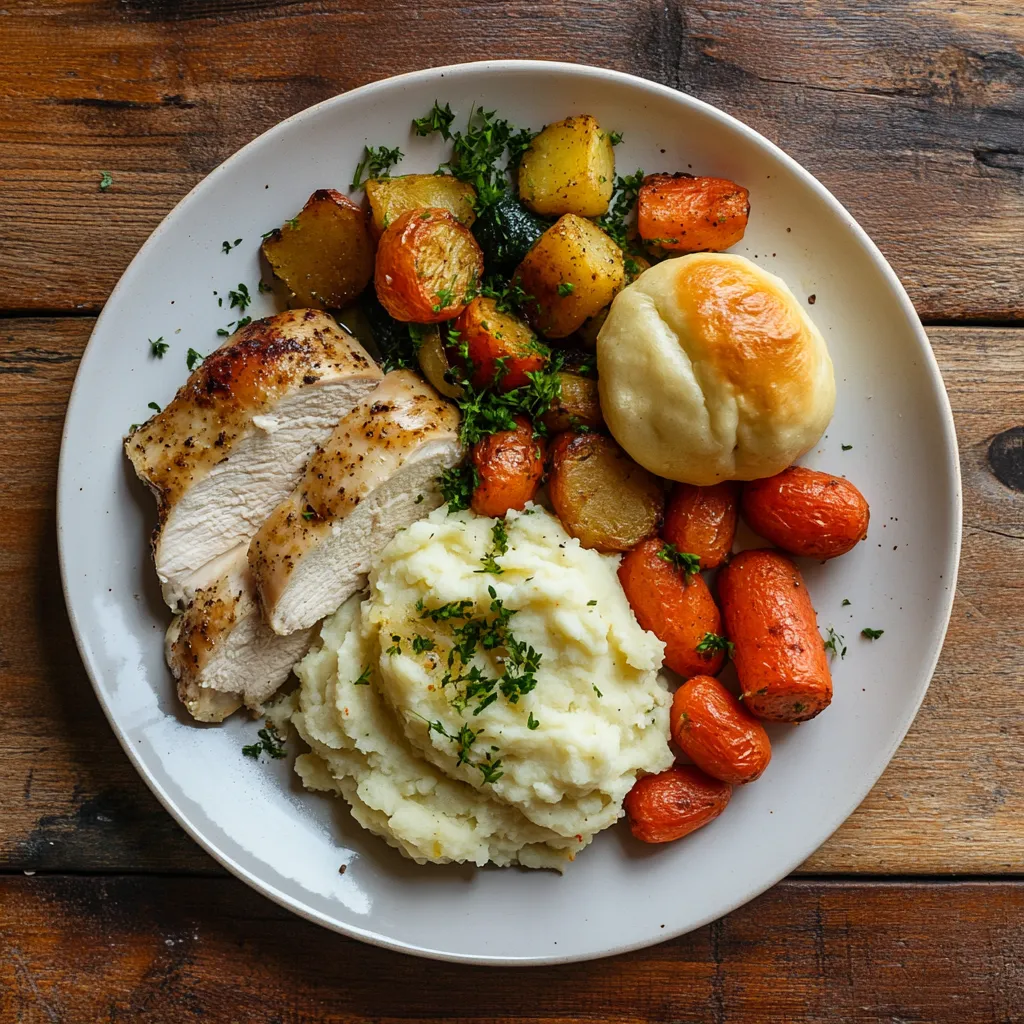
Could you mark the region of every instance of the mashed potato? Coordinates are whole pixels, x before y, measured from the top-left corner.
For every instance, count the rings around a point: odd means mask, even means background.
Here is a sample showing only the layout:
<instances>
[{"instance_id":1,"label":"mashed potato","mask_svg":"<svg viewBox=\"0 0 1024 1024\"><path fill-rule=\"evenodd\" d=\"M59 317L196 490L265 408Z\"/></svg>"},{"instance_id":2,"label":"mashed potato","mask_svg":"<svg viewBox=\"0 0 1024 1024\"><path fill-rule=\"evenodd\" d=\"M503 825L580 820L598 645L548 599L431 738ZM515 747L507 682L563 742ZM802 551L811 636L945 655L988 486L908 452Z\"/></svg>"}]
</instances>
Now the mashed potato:
<instances>
[{"instance_id":1,"label":"mashed potato","mask_svg":"<svg viewBox=\"0 0 1024 1024\"><path fill-rule=\"evenodd\" d=\"M292 721L311 749L296 765L307 787L338 792L346 798L359 822L417 861L493 863L559 867L621 815L622 801L638 773L664 771L673 761L667 742L669 693L658 674L663 644L638 626L615 576L616 559L581 548L547 512L510 513L505 522L441 509L398 535L385 549L371 576L369 600L351 600L323 624L321 643L296 669L302 683Z\"/></svg>"}]
</instances>

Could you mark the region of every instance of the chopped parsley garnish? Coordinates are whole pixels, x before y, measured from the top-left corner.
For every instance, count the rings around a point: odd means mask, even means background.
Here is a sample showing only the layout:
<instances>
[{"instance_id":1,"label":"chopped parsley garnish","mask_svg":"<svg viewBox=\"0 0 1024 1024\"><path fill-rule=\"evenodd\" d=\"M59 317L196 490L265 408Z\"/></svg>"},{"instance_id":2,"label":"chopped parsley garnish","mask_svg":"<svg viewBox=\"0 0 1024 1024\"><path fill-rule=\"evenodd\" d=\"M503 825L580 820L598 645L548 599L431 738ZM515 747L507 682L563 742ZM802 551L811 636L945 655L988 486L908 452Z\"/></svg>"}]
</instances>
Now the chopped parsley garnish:
<instances>
[{"instance_id":1,"label":"chopped parsley garnish","mask_svg":"<svg viewBox=\"0 0 1024 1024\"><path fill-rule=\"evenodd\" d=\"M404 156L400 148L383 146L377 147L365 146L363 157L356 168L351 184L353 190L362 187L366 180L381 178L390 176L390 171Z\"/></svg>"},{"instance_id":2,"label":"chopped parsley garnish","mask_svg":"<svg viewBox=\"0 0 1024 1024\"><path fill-rule=\"evenodd\" d=\"M258 293L269 293L273 291L272 286L260 279L258 283Z\"/></svg>"},{"instance_id":3,"label":"chopped parsley garnish","mask_svg":"<svg viewBox=\"0 0 1024 1024\"><path fill-rule=\"evenodd\" d=\"M401 636L397 634L391 634L392 645L384 652L390 656L396 656L401 654L401 648L400 644L401 640Z\"/></svg>"},{"instance_id":4,"label":"chopped parsley garnish","mask_svg":"<svg viewBox=\"0 0 1024 1024\"><path fill-rule=\"evenodd\" d=\"M492 540L491 550L481 559L482 568L474 571L478 573L490 573L496 575L501 575L505 571L495 560L508 552L508 538L506 526L503 519L499 519L493 527L491 532Z\"/></svg>"},{"instance_id":5,"label":"chopped parsley garnish","mask_svg":"<svg viewBox=\"0 0 1024 1024\"><path fill-rule=\"evenodd\" d=\"M861 635L867 639L872 640L880 638L883 634L884 630L866 627L861 630Z\"/></svg>"},{"instance_id":6,"label":"chopped parsley garnish","mask_svg":"<svg viewBox=\"0 0 1024 1024\"><path fill-rule=\"evenodd\" d=\"M319 517L316 511L310 504L307 504L305 508L301 513L302 518L307 521L312 520Z\"/></svg>"},{"instance_id":7,"label":"chopped parsley garnish","mask_svg":"<svg viewBox=\"0 0 1024 1024\"><path fill-rule=\"evenodd\" d=\"M462 417L460 428L460 441L468 446L485 437L497 432L516 429L515 415L521 415L533 422L535 431L544 432L540 420L561 395L560 360L552 357L544 370L527 372L528 384L508 391L496 392L489 389L477 390L467 381L462 382L464 395L457 401Z\"/></svg>"},{"instance_id":8,"label":"chopped parsley garnish","mask_svg":"<svg viewBox=\"0 0 1024 1024\"><path fill-rule=\"evenodd\" d=\"M101 171L101 178L99 184L99 191L104 192L108 190L113 183L113 178L109 171Z\"/></svg>"},{"instance_id":9,"label":"chopped parsley garnish","mask_svg":"<svg viewBox=\"0 0 1024 1024\"><path fill-rule=\"evenodd\" d=\"M417 634L412 639L412 648L414 653L419 654L425 653L434 650L435 644L433 640L423 635Z\"/></svg>"},{"instance_id":10,"label":"chopped parsley garnish","mask_svg":"<svg viewBox=\"0 0 1024 1024\"><path fill-rule=\"evenodd\" d=\"M156 339L147 339L150 346L150 354L157 358L162 358L169 348L169 344L165 342L162 335Z\"/></svg>"},{"instance_id":11,"label":"chopped parsley garnish","mask_svg":"<svg viewBox=\"0 0 1024 1024\"><path fill-rule=\"evenodd\" d=\"M298 216L287 220L283 224L292 230L298 230L300 227Z\"/></svg>"},{"instance_id":12,"label":"chopped parsley garnish","mask_svg":"<svg viewBox=\"0 0 1024 1024\"><path fill-rule=\"evenodd\" d=\"M844 637L834 630L833 626L830 625L827 630L827 637L824 641L824 649L830 652L830 656L833 660L837 655L844 659L847 652Z\"/></svg>"},{"instance_id":13,"label":"chopped parsley garnish","mask_svg":"<svg viewBox=\"0 0 1024 1024\"><path fill-rule=\"evenodd\" d=\"M636 204L638 194L643 182L644 174L643 169L638 169L633 175L623 176L616 176L614 188L607 213L596 220L598 224L627 254L629 249L627 222Z\"/></svg>"},{"instance_id":14,"label":"chopped parsley garnish","mask_svg":"<svg viewBox=\"0 0 1024 1024\"><path fill-rule=\"evenodd\" d=\"M229 304L230 308L238 308L240 313L244 313L245 309L251 304L252 299L247 287L244 283L239 283L237 290L233 289L228 291Z\"/></svg>"},{"instance_id":15,"label":"chopped parsley garnish","mask_svg":"<svg viewBox=\"0 0 1024 1024\"><path fill-rule=\"evenodd\" d=\"M356 679L352 681L352 685L356 686L363 685L369 685L371 674L371 668L368 664L362 670L360 674Z\"/></svg>"},{"instance_id":16,"label":"chopped parsley garnish","mask_svg":"<svg viewBox=\"0 0 1024 1024\"><path fill-rule=\"evenodd\" d=\"M482 781L488 784L492 784L502 777L504 773L501 769L502 762L500 758L492 759L490 752L485 755L485 762L477 762L474 766L480 770L482 775Z\"/></svg>"},{"instance_id":17,"label":"chopped parsley garnish","mask_svg":"<svg viewBox=\"0 0 1024 1024\"><path fill-rule=\"evenodd\" d=\"M612 146L617 146L623 141L623 133L618 131L612 131L607 134Z\"/></svg>"},{"instance_id":18,"label":"chopped parsley garnish","mask_svg":"<svg viewBox=\"0 0 1024 1024\"><path fill-rule=\"evenodd\" d=\"M153 410L157 413L161 412L161 408L156 402L150 401L147 407L152 410Z\"/></svg>"},{"instance_id":19,"label":"chopped parsley garnish","mask_svg":"<svg viewBox=\"0 0 1024 1024\"><path fill-rule=\"evenodd\" d=\"M850 606L851 604L850 600L848 598L844 598L841 603L841 606L845 607L846 606Z\"/></svg>"},{"instance_id":20,"label":"chopped parsley garnish","mask_svg":"<svg viewBox=\"0 0 1024 1024\"><path fill-rule=\"evenodd\" d=\"M534 716L531 710L528 716L527 727L531 731L535 730L539 727L540 723Z\"/></svg>"},{"instance_id":21,"label":"chopped parsley garnish","mask_svg":"<svg viewBox=\"0 0 1024 1024\"><path fill-rule=\"evenodd\" d=\"M602 691L598 688L596 684L592 684L592 687L596 695L599 699L604 697Z\"/></svg>"},{"instance_id":22,"label":"chopped parsley garnish","mask_svg":"<svg viewBox=\"0 0 1024 1024\"><path fill-rule=\"evenodd\" d=\"M223 241L221 246L223 254L228 254L234 248L238 246L242 242L243 238L238 238L233 243L227 240Z\"/></svg>"},{"instance_id":23,"label":"chopped parsley garnish","mask_svg":"<svg viewBox=\"0 0 1024 1024\"><path fill-rule=\"evenodd\" d=\"M432 109L425 117L412 119L412 128L417 136L425 137L435 133L440 133L443 139L450 140L452 136L450 130L455 116L447 102L442 109L436 100Z\"/></svg>"},{"instance_id":24,"label":"chopped parsley garnish","mask_svg":"<svg viewBox=\"0 0 1024 1024\"><path fill-rule=\"evenodd\" d=\"M591 600L587 602L588 607L592 607L597 606L598 603L596 599Z\"/></svg>"},{"instance_id":25,"label":"chopped parsley garnish","mask_svg":"<svg viewBox=\"0 0 1024 1024\"><path fill-rule=\"evenodd\" d=\"M722 635L710 632L705 632L704 637L696 646L695 650L709 661L715 652L722 651L732 658L734 651L734 644Z\"/></svg>"},{"instance_id":26,"label":"chopped parsley garnish","mask_svg":"<svg viewBox=\"0 0 1024 1024\"><path fill-rule=\"evenodd\" d=\"M238 320L230 323L226 327L217 329L216 334L221 337L228 337L235 331L239 330L252 322L252 316L246 316Z\"/></svg>"},{"instance_id":27,"label":"chopped parsley garnish","mask_svg":"<svg viewBox=\"0 0 1024 1024\"><path fill-rule=\"evenodd\" d=\"M561 282L557 287L557 292L560 297L566 297L572 294L574 290L574 285L570 282Z\"/></svg>"},{"instance_id":28,"label":"chopped parsley garnish","mask_svg":"<svg viewBox=\"0 0 1024 1024\"><path fill-rule=\"evenodd\" d=\"M438 479L439 485L443 500L447 503L449 512L456 512L469 508L473 492L480 482L478 473L473 465L467 462L443 471Z\"/></svg>"},{"instance_id":29,"label":"chopped parsley garnish","mask_svg":"<svg viewBox=\"0 0 1024 1024\"><path fill-rule=\"evenodd\" d=\"M424 136L437 132L453 144L452 156L437 170L441 173L448 172L458 179L472 184L476 190L474 208L477 213L495 204L508 189L507 171L516 166L535 135L527 130L518 130L506 120L495 116L495 112L475 107L471 109L465 132L450 130L454 117L448 104L443 109L435 102L433 109L425 117L412 121L416 134ZM506 151L509 159L502 168L499 163Z\"/></svg>"},{"instance_id":30,"label":"chopped parsley garnish","mask_svg":"<svg viewBox=\"0 0 1024 1024\"><path fill-rule=\"evenodd\" d=\"M842 444L841 446L841 450L843 451L847 451L852 449L854 445L846 444Z\"/></svg>"},{"instance_id":31,"label":"chopped parsley garnish","mask_svg":"<svg viewBox=\"0 0 1024 1024\"><path fill-rule=\"evenodd\" d=\"M241 747L243 755L258 760L263 753L274 759L280 759L286 756L284 745L284 737L280 736L273 725L269 724L264 728L258 731L258 742Z\"/></svg>"},{"instance_id":32,"label":"chopped parsley garnish","mask_svg":"<svg viewBox=\"0 0 1024 1024\"><path fill-rule=\"evenodd\" d=\"M700 571L700 557L692 553L680 552L674 544L665 543L659 551L657 557L673 565L689 577Z\"/></svg>"},{"instance_id":33,"label":"chopped parsley garnish","mask_svg":"<svg viewBox=\"0 0 1024 1024\"><path fill-rule=\"evenodd\" d=\"M186 357L187 370L191 371L206 358L194 349L190 347L187 352Z\"/></svg>"}]
</instances>

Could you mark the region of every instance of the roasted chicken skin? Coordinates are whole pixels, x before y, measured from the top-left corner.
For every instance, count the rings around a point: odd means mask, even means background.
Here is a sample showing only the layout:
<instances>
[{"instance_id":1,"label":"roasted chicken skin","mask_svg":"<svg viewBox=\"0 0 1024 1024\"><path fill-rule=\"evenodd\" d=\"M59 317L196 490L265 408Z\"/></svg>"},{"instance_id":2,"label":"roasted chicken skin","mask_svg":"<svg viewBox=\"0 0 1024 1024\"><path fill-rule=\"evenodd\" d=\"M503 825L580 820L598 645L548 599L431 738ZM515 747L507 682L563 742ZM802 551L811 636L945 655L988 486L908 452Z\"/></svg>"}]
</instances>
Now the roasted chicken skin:
<instances>
[{"instance_id":1,"label":"roasted chicken skin","mask_svg":"<svg viewBox=\"0 0 1024 1024\"><path fill-rule=\"evenodd\" d=\"M203 570L213 559L252 537L269 512L293 489L314 446L328 438L340 418L375 387L384 375L360 344L323 311L294 310L251 322L197 367L169 405L125 439L126 452L140 478L156 493L160 518L151 543L166 602L178 608L188 594L217 576Z\"/></svg>"},{"instance_id":2,"label":"roasted chicken skin","mask_svg":"<svg viewBox=\"0 0 1024 1024\"><path fill-rule=\"evenodd\" d=\"M217 562L222 573L190 597L182 613L175 616L167 632L165 646L166 660L177 682L178 696L192 716L202 722L220 722L243 705L257 712L286 680L294 664L306 653L313 637L310 629L284 637L275 634L261 619L243 542Z\"/></svg>"},{"instance_id":3,"label":"roasted chicken skin","mask_svg":"<svg viewBox=\"0 0 1024 1024\"><path fill-rule=\"evenodd\" d=\"M249 557L265 619L277 633L288 634L313 625L363 586L373 557L401 529L440 505L439 473L459 462L464 453L458 438L460 417L457 409L412 372L403 369L388 374L378 388L340 421L329 441L312 455L304 476L291 495L272 512L250 543Z\"/></svg>"}]
</instances>

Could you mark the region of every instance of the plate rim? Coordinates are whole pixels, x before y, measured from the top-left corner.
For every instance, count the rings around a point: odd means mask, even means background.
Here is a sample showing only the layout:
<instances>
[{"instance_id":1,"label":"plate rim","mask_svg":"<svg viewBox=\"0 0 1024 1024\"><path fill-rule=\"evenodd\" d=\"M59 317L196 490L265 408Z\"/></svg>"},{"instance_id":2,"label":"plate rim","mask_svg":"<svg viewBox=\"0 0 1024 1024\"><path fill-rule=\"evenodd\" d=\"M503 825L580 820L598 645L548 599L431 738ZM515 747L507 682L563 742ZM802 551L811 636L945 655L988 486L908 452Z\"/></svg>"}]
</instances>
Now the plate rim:
<instances>
[{"instance_id":1,"label":"plate rim","mask_svg":"<svg viewBox=\"0 0 1024 1024\"><path fill-rule=\"evenodd\" d=\"M723 122L780 161L837 214L883 276L916 338L932 388L938 394L947 472L953 485L953 534L948 540L948 587L940 600L942 625L929 661L922 666L926 676L906 725L895 734L882 755L879 771L870 773L851 807L833 818L823 844L858 807L887 768L917 716L929 688L946 639L955 597L962 542L963 518L962 473L950 400L932 346L902 282L872 239L845 207L815 176L781 148L736 117L684 91L628 73L582 63L537 59L488 59L421 69L379 79L324 99L281 120L245 144L203 177L169 210L132 258L105 302L81 356L67 404L61 435L56 492L56 527L59 569L65 606L79 655L104 715L137 774L185 833L229 872L258 893L300 917L335 932L389 950L439 961L486 966L527 967L590 961L651 947L699 929L733 912L777 884L807 859L808 853L788 862L765 884L743 890L721 910L680 928L666 928L648 938L591 952L518 957L469 955L413 944L331 918L287 894L257 874L245 868L196 827L144 765L118 723L100 685L101 670L94 664L69 595L65 555L68 542L66 520L71 515L66 452L71 411L80 396L81 369L95 351L93 345L108 313L175 215L213 182L230 173L237 161L265 138L323 110L398 83L426 82L467 71L559 71L571 75L600 78L635 89L639 88L693 108Z\"/></svg>"}]
</instances>

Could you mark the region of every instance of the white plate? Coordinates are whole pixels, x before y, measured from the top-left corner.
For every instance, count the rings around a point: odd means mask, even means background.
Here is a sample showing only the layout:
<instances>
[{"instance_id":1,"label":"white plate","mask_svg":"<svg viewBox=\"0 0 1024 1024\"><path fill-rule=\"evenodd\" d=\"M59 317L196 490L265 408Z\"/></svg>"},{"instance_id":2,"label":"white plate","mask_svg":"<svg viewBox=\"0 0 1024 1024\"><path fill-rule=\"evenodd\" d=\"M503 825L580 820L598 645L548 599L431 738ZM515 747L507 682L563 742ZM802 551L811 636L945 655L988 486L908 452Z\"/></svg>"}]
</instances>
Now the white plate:
<instances>
[{"instance_id":1,"label":"white plate","mask_svg":"<svg viewBox=\"0 0 1024 1024\"><path fill-rule=\"evenodd\" d=\"M929 344L905 292L879 252L840 204L802 168L751 129L700 101L644 80L587 67L538 62L497 61L424 71L363 87L299 113L251 143L202 181L160 225L126 271L101 315L80 366L68 411L61 454L58 503L61 566L70 617L86 667L112 726L141 775L175 818L214 857L254 888L313 921L383 946L457 961L517 964L585 959L644 946L700 926L748 900L801 864L859 804L891 758L923 698L941 646L951 606L959 550L961 500L956 446L949 405ZM160 602L146 544L155 509L123 457L120 438L153 400L164 405L184 379L187 347L206 353L217 345L216 329L236 318L214 298L243 282L257 295L259 235L295 214L316 187L346 188L365 143L399 145L408 154L400 171L433 171L445 149L440 141L412 138L409 119L427 112L435 97L464 116L475 103L531 128L582 110L626 134L616 153L620 172L686 169L735 179L750 188L752 212L746 237L736 250L783 277L809 307L830 345L838 382L837 412L824 441L804 462L856 480L872 505L870 538L836 563L804 565L823 629L832 623L846 637L850 653L834 665L835 697L830 710L806 726L773 729L774 759L762 780L736 793L726 815L674 846L641 847L620 826L601 836L565 873L415 866L354 825L343 802L303 792L285 762L255 764L239 752L257 727L237 716L222 727L201 727L185 719L163 661L162 638L169 615ZM162 335L172 348L162 361L149 357L147 339ZM864 625L886 630L874 643L859 638ZM259 295L252 313L271 313L268 298ZM242 237L242 245L225 256L220 243Z\"/></svg>"}]
</instances>

